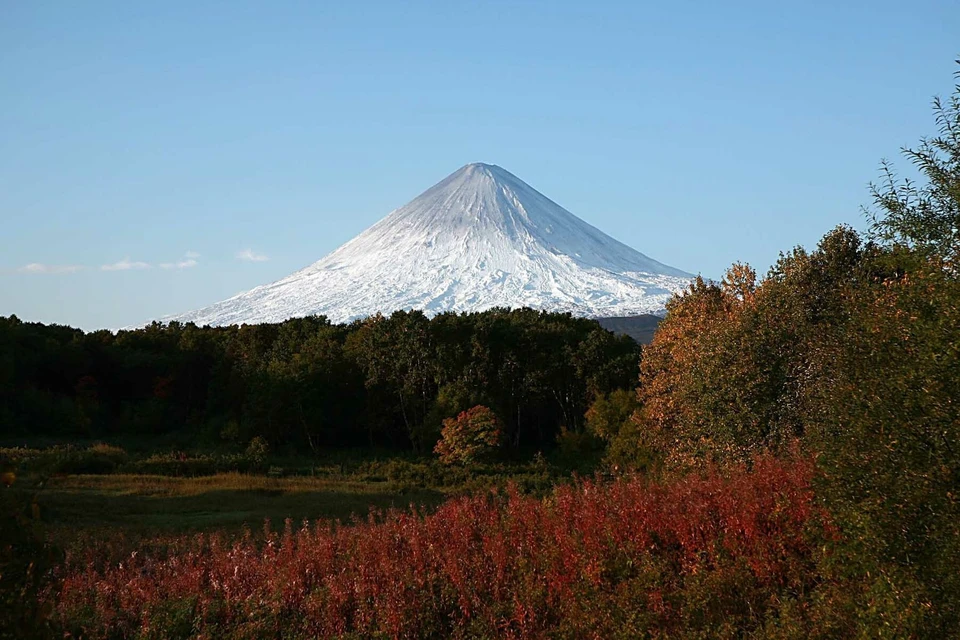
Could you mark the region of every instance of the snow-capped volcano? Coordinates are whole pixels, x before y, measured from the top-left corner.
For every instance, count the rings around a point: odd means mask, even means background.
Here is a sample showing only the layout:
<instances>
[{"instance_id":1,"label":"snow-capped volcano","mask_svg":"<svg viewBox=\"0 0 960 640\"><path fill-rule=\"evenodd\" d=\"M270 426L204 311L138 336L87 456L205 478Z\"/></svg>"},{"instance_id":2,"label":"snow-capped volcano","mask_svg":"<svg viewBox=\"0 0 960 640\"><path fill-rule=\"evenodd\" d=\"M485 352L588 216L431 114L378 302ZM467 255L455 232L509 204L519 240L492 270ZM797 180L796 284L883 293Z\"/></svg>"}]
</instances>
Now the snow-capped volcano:
<instances>
[{"instance_id":1,"label":"snow-capped volcano","mask_svg":"<svg viewBox=\"0 0 960 640\"><path fill-rule=\"evenodd\" d=\"M313 314L326 315L332 322L344 322L381 312L388 314L399 309L419 309L431 315L446 311L476 311L496 307L529 307L591 317L660 313L672 294L688 285L692 275L651 259L584 222L507 171L495 165L477 163L466 165L319 261L279 281L256 288L206 308L166 319L215 325L272 322Z\"/></svg>"}]
</instances>

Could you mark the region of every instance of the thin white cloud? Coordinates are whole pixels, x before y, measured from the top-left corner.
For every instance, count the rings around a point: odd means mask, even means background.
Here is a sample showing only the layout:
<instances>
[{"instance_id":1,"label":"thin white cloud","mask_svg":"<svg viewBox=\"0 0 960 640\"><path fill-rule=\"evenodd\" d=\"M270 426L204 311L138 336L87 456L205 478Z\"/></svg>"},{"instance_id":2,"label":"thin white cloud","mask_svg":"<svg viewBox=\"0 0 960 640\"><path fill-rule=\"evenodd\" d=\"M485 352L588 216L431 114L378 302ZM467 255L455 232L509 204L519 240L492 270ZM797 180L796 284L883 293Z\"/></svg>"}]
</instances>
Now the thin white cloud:
<instances>
[{"instance_id":1,"label":"thin white cloud","mask_svg":"<svg viewBox=\"0 0 960 640\"><path fill-rule=\"evenodd\" d=\"M85 268L79 265L51 265L40 263L30 263L17 269L18 272L32 274L57 274L74 273Z\"/></svg>"},{"instance_id":2,"label":"thin white cloud","mask_svg":"<svg viewBox=\"0 0 960 640\"><path fill-rule=\"evenodd\" d=\"M236 254L236 258L243 261L254 262L264 262L270 260L267 255L254 252L252 249L246 249Z\"/></svg>"},{"instance_id":3,"label":"thin white cloud","mask_svg":"<svg viewBox=\"0 0 960 640\"><path fill-rule=\"evenodd\" d=\"M159 264L160 268L169 270L172 269L180 269L191 268L197 266L198 262L194 259L190 258L185 259L174 263L163 263Z\"/></svg>"},{"instance_id":4,"label":"thin white cloud","mask_svg":"<svg viewBox=\"0 0 960 640\"><path fill-rule=\"evenodd\" d=\"M79 265L55 265L36 262L24 265L13 270L18 273L31 274L66 274L86 270L89 266ZM134 261L127 257L117 262L110 264L104 264L98 268L102 271L122 271L151 269L151 264L140 261ZM160 263L158 267L168 270L176 270L197 267L200 253L188 250L180 260L174 262ZM266 256L260 256L251 252L251 260L257 261L266 259Z\"/></svg>"},{"instance_id":5,"label":"thin white cloud","mask_svg":"<svg viewBox=\"0 0 960 640\"><path fill-rule=\"evenodd\" d=\"M160 263L159 267L166 270L177 269L183 269L195 267L198 263L196 259L200 257L199 253L188 251L184 256L184 258L176 262L168 263Z\"/></svg>"},{"instance_id":6,"label":"thin white cloud","mask_svg":"<svg viewBox=\"0 0 960 640\"><path fill-rule=\"evenodd\" d=\"M147 269L151 267L148 263L137 261L132 261L128 258L124 258L123 260L112 264L102 265L100 270L107 271L115 271L138 270Z\"/></svg>"}]
</instances>

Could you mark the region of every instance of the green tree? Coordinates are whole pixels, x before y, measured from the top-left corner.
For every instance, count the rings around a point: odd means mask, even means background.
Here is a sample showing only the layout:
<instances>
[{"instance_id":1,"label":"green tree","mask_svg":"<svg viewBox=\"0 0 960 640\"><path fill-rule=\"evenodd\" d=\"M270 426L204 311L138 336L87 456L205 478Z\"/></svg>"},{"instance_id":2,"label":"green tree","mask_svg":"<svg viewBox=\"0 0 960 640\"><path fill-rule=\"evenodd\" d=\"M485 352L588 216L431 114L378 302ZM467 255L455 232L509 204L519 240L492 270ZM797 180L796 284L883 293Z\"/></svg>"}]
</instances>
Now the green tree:
<instances>
[{"instance_id":1,"label":"green tree","mask_svg":"<svg viewBox=\"0 0 960 640\"><path fill-rule=\"evenodd\" d=\"M633 415L640 409L635 391L619 389L610 393L599 395L585 415L587 433L603 441L606 445L605 461L609 467L621 469L647 469L652 461L651 452L644 446L643 439L638 432L639 426Z\"/></svg>"},{"instance_id":2,"label":"green tree","mask_svg":"<svg viewBox=\"0 0 960 640\"><path fill-rule=\"evenodd\" d=\"M872 219L872 233L882 241L903 243L925 252L933 253L954 262L960 257L960 84L956 84L952 96L945 101L938 97L933 100L934 113L938 135L922 139L918 147L901 149L903 154L921 174L923 182L919 184L908 178L899 178L891 163L884 161L881 166L882 178L880 185L871 185L875 208L867 210L867 215ZM960 71L954 76L960 79Z\"/></svg>"}]
</instances>

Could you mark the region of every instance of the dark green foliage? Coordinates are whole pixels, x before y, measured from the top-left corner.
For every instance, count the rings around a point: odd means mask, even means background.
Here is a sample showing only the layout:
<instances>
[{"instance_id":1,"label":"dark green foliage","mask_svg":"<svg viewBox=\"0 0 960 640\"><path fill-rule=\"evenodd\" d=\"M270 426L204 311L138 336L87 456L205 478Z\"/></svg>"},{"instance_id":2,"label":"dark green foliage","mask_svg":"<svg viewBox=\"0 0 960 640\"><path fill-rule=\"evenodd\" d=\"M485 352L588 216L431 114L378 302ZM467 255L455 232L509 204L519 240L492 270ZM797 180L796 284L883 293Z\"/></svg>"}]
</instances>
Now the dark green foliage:
<instances>
[{"instance_id":1,"label":"dark green foliage","mask_svg":"<svg viewBox=\"0 0 960 640\"><path fill-rule=\"evenodd\" d=\"M25 640L48 637L44 632L51 609L43 605L41 596L55 564L61 557L44 539L40 527L38 505L22 493L15 493L13 489L0 485L0 640Z\"/></svg>"},{"instance_id":2,"label":"dark green foliage","mask_svg":"<svg viewBox=\"0 0 960 640\"><path fill-rule=\"evenodd\" d=\"M633 417L639 406L635 392L624 390L616 390L611 393L599 396L586 413L587 434L598 439L606 445L606 464L615 469L628 469L641 470L647 468L651 461L651 454L644 446Z\"/></svg>"},{"instance_id":3,"label":"dark green foliage","mask_svg":"<svg viewBox=\"0 0 960 640\"><path fill-rule=\"evenodd\" d=\"M60 445L43 449L21 448L0 449L0 456L9 462L13 478L27 476L35 482L42 482L50 478L68 475L86 475L131 474L177 476L201 476L227 472L261 473L267 470L269 449L264 439L255 437L245 451L238 453L188 453L176 450L132 455L120 447L103 444L96 444L86 448L73 445ZM0 470L0 481L5 477Z\"/></svg>"},{"instance_id":4,"label":"dark green foliage","mask_svg":"<svg viewBox=\"0 0 960 640\"><path fill-rule=\"evenodd\" d=\"M944 627L928 626L929 633L940 633L960 622L960 406L960 282L934 262L912 268L903 276L852 292L848 305L850 319L822 344L817 374L812 383L810 404L819 408L806 436L810 447L820 452L821 464L833 482L826 483L825 496L850 519L851 538L866 571L884 576L895 590L908 589L921 606L924 602Z\"/></svg>"},{"instance_id":5,"label":"dark green foliage","mask_svg":"<svg viewBox=\"0 0 960 640\"><path fill-rule=\"evenodd\" d=\"M130 456L121 448L100 443L84 448L68 445L51 447L43 450L23 448L0 449L0 458L5 459L15 474L27 473L40 479L55 475L79 474L106 474L113 473L125 467L130 460Z\"/></svg>"},{"instance_id":6,"label":"dark green foliage","mask_svg":"<svg viewBox=\"0 0 960 640\"><path fill-rule=\"evenodd\" d=\"M269 447L265 439L259 436L255 436L250 442L245 452L245 457L256 467L261 467L265 464L267 456L269 452Z\"/></svg>"},{"instance_id":7,"label":"dark green foliage","mask_svg":"<svg viewBox=\"0 0 960 640\"><path fill-rule=\"evenodd\" d=\"M0 319L0 437L90 439L132 436L157 439L177 434L192 445L233 446L238 453L256 436L272 447L290 447L316 455L330 448L379 447L429 453L439 438L441 422L478 403L488 406L502 417L507 444L515 450L550 447L561 425L582 428L583 415L595 395L631 385L638 364L639 346L628 338L615 336L589 320L525 309L513 311L499 309L475 314L443 314L430 320L418 312L400 312L338 327L317 316L291 320L280 324L214 328L174 323L114 334L103 331L88 334L64 327L24 323L13 317ZM115 463L105 459L83 462L107 467Z\"/></svg>"},{"instance_id":8,"label":"dark green foliage","mask_svg":"<svg viewBox=\"0 0 960 640\"><path fill-rule=\"evenodd\" d=\"M882 240L906 244L919 250L953 259L960 257L960 85L956 85L952 96L946 102L939 98L934 98L934 110L938 135L923 139L917 149L903 148L903 154L921 174L924 182L920 185L909 179L899 179L889 162L882 163L883 182L879 185L871 185L875 208L868 212L873 222L872 232ZM960 79L960 71L955 76Z\"/></svg>"}]
</instances>

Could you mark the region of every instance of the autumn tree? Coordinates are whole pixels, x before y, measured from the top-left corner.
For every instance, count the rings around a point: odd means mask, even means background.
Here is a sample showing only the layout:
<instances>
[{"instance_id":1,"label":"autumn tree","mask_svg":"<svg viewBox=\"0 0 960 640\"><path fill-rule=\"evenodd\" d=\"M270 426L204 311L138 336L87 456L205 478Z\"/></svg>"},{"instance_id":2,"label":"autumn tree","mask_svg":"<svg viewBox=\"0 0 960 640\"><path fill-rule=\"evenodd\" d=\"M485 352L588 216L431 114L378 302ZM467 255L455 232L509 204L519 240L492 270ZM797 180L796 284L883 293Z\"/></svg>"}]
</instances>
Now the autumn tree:
<instances>
[{"instance_id":1,"label":"autumn tree","mask_svg":"<svg viewBox=\"0 0 960 640\"><path fill-rule=\"evenodd\" d=\"M447 464L472 464L489 458L502 443L503 431L501 422L489 408L479 405L461 413L455 418L450 418L444 421L440 439L435 448L435 452L441 461Z\"/></svg>"}]
</instances>

